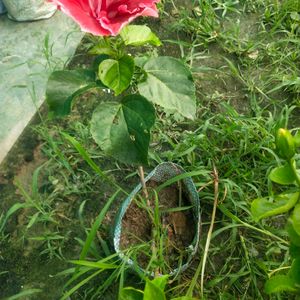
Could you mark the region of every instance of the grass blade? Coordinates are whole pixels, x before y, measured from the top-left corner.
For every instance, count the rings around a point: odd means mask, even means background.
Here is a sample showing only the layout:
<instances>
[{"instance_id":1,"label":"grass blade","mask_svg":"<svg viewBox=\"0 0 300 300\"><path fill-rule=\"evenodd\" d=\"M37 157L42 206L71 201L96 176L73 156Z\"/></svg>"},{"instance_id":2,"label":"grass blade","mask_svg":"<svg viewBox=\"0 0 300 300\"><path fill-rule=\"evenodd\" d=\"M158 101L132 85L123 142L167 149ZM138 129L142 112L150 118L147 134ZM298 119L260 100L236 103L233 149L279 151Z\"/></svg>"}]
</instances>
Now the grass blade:
<instances>
[{"instance_id":1,"label":"grass blade","mask_svg":"<svg viewBox=\"0 0 300 300\"><path fill-rule=\"evenodd\" d=\"M23 300L25 296L28 296L33 295L33 294L42 292L42 290L40 289L27 289L29 290L25 290L13 296L6 298L6 300L14 300L23 298Z\"/></svg>"},{"instance_id":2,"label":"grass blade","mask_svg":"<svg viewBox=\"0 0 300 300\"><path fill-rule=\"evenodd\" d=\"M201 169L203 170L188 172L186 172L174 177L173 177L157 187L156 190L158 192L162 190L162 189L166 187L183 179L187 178L201 175L205 176L209 175L210 172L204 169Z\"/></svg>"},{"instance_id":3,"label":"grass blade","mask_svg":"<svg viewBox=\"0 0 300 300\"><path fill-rule=\"evenodd\" d=\"M83 248L80 255L80 260L84 260L86 257L89 251L91 245L102 222L108 210L113 202L116 198L120 191L120 189L118 189L110 198L105 205L96 219L88 235Z\"/></svg>"},{"instance_id":4,"label":"grass blade","mask_svg":"<svg viewBox=\"0 0 300 300\"><path fill-rule=\"evenodd\" d=\"M125 191L118 185L107 176L98 166L92 159L85 149L83 147L75 138L71 136L66 133L61 133L66 140L67 140L75 147L78 152L82 157L95 172L101 177L110 183L117 188L121 190L126 194L128 193Z\"/></svg>"},{"instance_id":5,"label":"grass blade","mask_svg":"<svg viewBox=\"0 0 300 300\"><path fill-rule=\"evenodd\" d=\"M0 227L0 234L2 230L3 230L6 223L10 216L20 209L23 208L24 208L28 205L24 203L17 203L13 205L7 212L5 216L2 220L0 219L1 220Z\"/></svg>"}]
</instances>

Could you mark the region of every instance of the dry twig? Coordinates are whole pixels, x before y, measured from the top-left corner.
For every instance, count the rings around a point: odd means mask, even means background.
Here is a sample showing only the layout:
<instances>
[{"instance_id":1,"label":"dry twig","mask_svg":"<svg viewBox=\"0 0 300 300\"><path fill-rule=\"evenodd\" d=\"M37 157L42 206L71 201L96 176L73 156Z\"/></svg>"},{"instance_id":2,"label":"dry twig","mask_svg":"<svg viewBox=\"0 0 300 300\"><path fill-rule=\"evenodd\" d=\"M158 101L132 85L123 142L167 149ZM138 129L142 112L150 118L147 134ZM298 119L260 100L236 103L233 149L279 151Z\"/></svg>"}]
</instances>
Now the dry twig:
<instances>
[{"instance_id":1,"label":"dry twig","mask_svg":"<svg viewBox=\"0 0 300 300\"><path fill-rule=\"evenodd\" d=\"M142 186L143 193L146 200L147 201L147 205L150 207L149 195L147 189L144 175L144 171L143 166L138 166L138 172Z\"/></svg>"},{"instance_id":2,"label":"dry twig","mask_svg":"<svg viewBox=\"0 0 300 300\"><path fill-rule=\"evenodd\" d=\"M204 252L202 264L200 282L201 298L203 298L204 284L204 277L206 262L208 255L209 248L215 220L216 210L218 202L219 192L219 179L217 170L215 166L216 165L213 165L213 169L214 187L214 201L212 215L211 221L209 229L207 236Z\"/></svg>"}]
</instances>

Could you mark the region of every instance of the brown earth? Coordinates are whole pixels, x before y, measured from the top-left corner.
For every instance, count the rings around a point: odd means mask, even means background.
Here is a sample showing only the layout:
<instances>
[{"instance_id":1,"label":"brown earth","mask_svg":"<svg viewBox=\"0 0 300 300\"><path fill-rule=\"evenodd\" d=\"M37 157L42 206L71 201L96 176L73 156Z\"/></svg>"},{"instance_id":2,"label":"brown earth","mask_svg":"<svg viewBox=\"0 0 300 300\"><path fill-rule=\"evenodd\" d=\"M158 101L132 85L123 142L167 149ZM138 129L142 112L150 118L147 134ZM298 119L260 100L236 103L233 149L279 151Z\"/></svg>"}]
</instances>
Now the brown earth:
<instances>
[{"instance_id":1,"label":"brown earth","mask_svg":"<svg viewBox=\"0 0 300 300\"><path fill-rule=\"evenodd\" d=\"M188 198L184 192L180 192L179 184L174 184L163 189L157 193L159 204L159 225L155 226L154 222L155 200L155 191L158 187L159 183L150 180L147 184L149 192L149 201L145 201L145 197L139 193L133 200L128 208L122 221L122 229L120 245L120 249L127 249L132 246L141 246L145 247L145 251L141 251L136 257L139 265L145 268L148 266L151 255L159 246L155 238L155 233L160 231L163 241L162 251L164 258L164 263L172 269L178 267L178 256L186 260L186 253L183 251L191 244L195 234L195 230L196 226L191 208L182 209L191 205ZM150 257L146 255L145 253L150 253Z\"/></svg>"}]
</instances>

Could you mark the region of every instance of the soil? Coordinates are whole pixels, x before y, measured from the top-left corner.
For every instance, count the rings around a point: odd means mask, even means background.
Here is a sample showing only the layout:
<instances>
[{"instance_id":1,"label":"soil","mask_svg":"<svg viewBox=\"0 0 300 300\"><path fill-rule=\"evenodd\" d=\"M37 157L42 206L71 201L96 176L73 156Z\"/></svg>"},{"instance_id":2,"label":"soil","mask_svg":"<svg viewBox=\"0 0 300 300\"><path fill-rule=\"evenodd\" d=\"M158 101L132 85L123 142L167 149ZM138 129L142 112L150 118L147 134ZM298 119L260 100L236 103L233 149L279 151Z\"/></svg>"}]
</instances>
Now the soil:
<instances>
[{"instance_id":1,"label":"soil","mask_svg":"<svg viewBox=\"0 0 300 300\"><path fill-rule=\"evenodd\" d=\"M64 279L51 276L56 274L59 270L64 270L68 265L60 259L54 258L52 261L40 256L40 245L30 240L24 240L24 229L27 223L27 216L28 210L24 209L12 215L5 227L5 236L7 233L7 237L0 241L0 298L14 295L24 290L34 288L39 288L44 290L42 299L58 299L62 292L55 287L64 285ZM32 127L41 121L37 115L25 130L0 167L0 192L1 198L0 209L0 213L7 211L14 204L18 202L23 202L22 196L15 184L17 182L29 192L31 185L33 172L39 166L44 163L46 158L42 155L40 147L41 143L40 139ZM33 295L30 299L36 299ZM44 116L46 112L41 112Z\"/></svg>"},{"instance_id":2,"label":"soil","mask_svg":"<svg viewBox=\"0 0 300 300\"><path fill-rule=\"evenodd\" d=\"M176 211L170 211L170 209L175 209L180 207L180 202L182 207L190 206L191 204L186 194L183 190L180 197L180 190L178 183L173 185L166 187L157 193L158 197L160 212L162 212L160 216L160 221L162 233L164 237L164 244L163 249L165 264L174 270L178 265L178 258L180 257L185 261L187 257L184 250L191 244L195 235L196 224L193 215L192 208ZM147 244L150 245L150 251L158 247L150 241L155 240L153 233L156 229L151 217L151 213L141 204L145 198L141 192L133 199L124 216L122 222L122 230L120 244L120 248L125 250L132 246L143 245ZM149 193L151 212L155 210L154 191L160 184L154 181L148 181L147 185ZM148 266L150 258L141 252L136 255L138 264L144 269Z\"/></svg>"}]
</instances>

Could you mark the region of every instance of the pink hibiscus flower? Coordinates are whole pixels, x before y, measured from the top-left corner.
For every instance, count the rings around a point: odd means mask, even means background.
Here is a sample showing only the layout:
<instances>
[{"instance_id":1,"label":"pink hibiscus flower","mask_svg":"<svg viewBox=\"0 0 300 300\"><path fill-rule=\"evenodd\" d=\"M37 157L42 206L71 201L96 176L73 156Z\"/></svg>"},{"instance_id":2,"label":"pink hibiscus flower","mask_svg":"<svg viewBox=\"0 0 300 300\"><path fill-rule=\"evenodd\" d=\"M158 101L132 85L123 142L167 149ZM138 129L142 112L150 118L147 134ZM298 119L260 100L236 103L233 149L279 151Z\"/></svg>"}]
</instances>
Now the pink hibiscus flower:
<instances>
[{"instance_id":1,"label":"pink hibiscus flower","mask_svg":"<svg viewBox=\"0 0 300 300\"><path fill-rule=\"evenodd\" d=\"M140 16L147 16L158 17L158 13L156 5L160 0L48 0L57 5L59 9L72 18L78 23L83 31L102 36L117 35L124 26Z\"/></svg>"}]
</instances>

